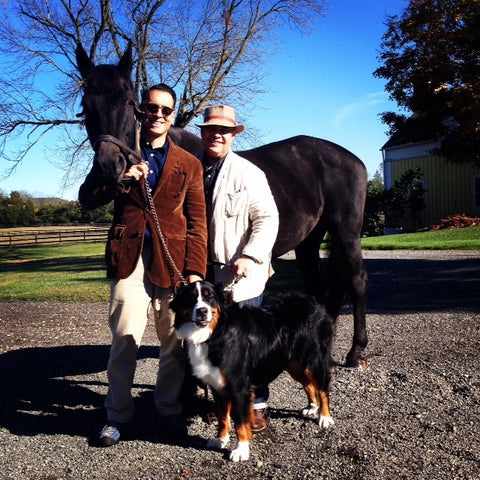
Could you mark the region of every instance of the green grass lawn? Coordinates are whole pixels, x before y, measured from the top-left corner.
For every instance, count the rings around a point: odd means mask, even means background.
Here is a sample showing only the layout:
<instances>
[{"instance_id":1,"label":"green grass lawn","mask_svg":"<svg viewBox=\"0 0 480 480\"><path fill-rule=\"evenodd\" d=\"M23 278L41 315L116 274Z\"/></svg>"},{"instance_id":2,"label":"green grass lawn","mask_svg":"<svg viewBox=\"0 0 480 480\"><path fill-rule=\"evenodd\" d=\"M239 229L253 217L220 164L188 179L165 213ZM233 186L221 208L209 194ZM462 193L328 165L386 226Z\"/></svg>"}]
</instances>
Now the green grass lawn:
<instances>
[{"instance_id":1,"label":"green grass lawn","mask_svg":"<svg viewBox=\"0 0 480 480\"><path fill-rule=\"evenodd\" d=\"M0 252L0 300L49 300L72 301L103 301L109 299L109 281L105 278L104 255L104 243L100 244L80 244L65 246L33 247L17 248L2 248Z\"/></svg>"},{"instance_id":2,"label":"green grass lawn","mask_svg":"<svg viewBox=\"0 0 480 480\"><path fill-rule=\"evenodd\" d=\"M107 301L109 297L109 282L105 277L104 254L104 243L98 244L81 244L40 247L0 248L0 300L12 300ZM402 249L449 249L480 250L480 226L455 230L444 230L376 237L362 239L362 248L367 249L381 249L385 250ZM300 280L293 261L275 260L274 266L278 274L274 276L269 284L268 291L272 292L283 288L286 284L291 287Z\"/></svg>"},{"instance_id":3,"label":"green grass lawn","mask_svg":"<svg viewBox=\"0 0 480 480\"><path fill-rule=\"evenodd\" d=\"M362 248L367 249L392 250L404 249L411 250L444 250L448 249L457 250L480 250L480 227L471 227L461 229L430 231L415 233L366 238L362 239Z\"/></svg>"}]
</instances>

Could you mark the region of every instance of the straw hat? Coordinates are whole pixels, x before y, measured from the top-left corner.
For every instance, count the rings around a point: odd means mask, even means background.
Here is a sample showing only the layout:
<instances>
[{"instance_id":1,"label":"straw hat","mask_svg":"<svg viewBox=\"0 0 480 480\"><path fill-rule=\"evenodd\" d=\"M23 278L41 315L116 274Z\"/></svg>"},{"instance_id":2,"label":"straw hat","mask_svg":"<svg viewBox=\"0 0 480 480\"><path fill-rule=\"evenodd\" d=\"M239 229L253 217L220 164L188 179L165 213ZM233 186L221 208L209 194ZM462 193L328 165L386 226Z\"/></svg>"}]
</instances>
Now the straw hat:
<instances>
[{"instance_id":1,"label":"straw hat","mask_svg":"<svg viewBox=\"0 0 480 480\"><path fill-rule=\"evenodd\" d=\"M244 126L236 123L235 116L235 111L232 107L225 105L218 105L207 107L204 111L204 123L196 125L200 127L211 126L219 126L228 127L234 129L235 133L239 133L244 130Z\"/></svg>"}]
</instances>

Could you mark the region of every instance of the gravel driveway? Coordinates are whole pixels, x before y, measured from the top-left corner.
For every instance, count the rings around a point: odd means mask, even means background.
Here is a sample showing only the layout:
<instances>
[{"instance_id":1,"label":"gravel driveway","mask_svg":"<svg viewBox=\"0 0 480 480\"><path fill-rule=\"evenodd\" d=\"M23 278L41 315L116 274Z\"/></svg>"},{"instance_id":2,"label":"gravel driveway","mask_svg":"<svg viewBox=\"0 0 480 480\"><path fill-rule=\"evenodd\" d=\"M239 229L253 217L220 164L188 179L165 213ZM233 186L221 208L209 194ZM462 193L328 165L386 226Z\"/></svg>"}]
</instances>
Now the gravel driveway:
<instances>
[{"instance_id":1,"label":"gravel driveway","mask_svg":"<svg viewBox=\"0 0 480 480\"><path fill-rule=\"evenodd\" d=\"M188 440L178 443L161 435L156 426L152 390L156 369L155 333L150 324L139 357L135 388L137 413L131 438L109 449L90 447L89 436L101 427L103 420L103 399L107 388L105 371L109 342L106 303L0 302L0 479L54 480L59 479L360 479L480 479L480 252L367 252L365 256L369 279L368 326L370 341L366 353L370 367L364 371L335 368L331 388L331 407L336 425L322 432L313 421L301 418L297 412L305 403L303 391L284 374L271 385L271 419L268 431L255 435L250 461L238 464L227 461L226 452L205 450L205 441L215 434L215 426L207 423L198 415L191 418ZM339 320L334 345L334 360L342 361L349 348L352 335L352 322L348 305Z\"/></svg>"}]
</instances>

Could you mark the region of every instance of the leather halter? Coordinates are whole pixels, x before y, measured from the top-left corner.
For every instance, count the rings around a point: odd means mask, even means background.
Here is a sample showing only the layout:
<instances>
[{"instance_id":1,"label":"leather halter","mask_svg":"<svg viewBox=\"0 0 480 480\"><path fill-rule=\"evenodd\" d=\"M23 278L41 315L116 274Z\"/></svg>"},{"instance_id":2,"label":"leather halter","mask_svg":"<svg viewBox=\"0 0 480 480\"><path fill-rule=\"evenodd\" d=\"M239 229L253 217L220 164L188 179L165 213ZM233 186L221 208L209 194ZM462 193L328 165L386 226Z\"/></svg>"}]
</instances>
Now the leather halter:
<instances>
[{"instance_id":1,"label":"leather halter","mask_svg":"<svg viewBox=\"0 0 480 480\"><path fill-rule=\"evenodd\" d=\"M101 135L97 138L93 147L93 148L96 153L99 143L106 142L112 143L119 147L124 156L134 165L141 163L142 159L140 151L140 139L141 123L135 116L135 150L131 148L113 135ZM120 191L128 191L131 179L127 178L123 178L118 185Z\"/></svg>"},{"instance_id":2,"label":"leather halter","mask_svg":"<svg viewBox=\"0 0 480 480\"><path fill-rule=\"evenodd\" d=\"M111 135L100 135L97 139L93 147L96 152L98 144L104 142L109 142L117 145L125 155L126 153L129 160L132 164L139 164L142 160L141 156L139 152L139 147L136 151L132 149L124 143L115 137ZM136 135L137 138L137 132Z\"/></svg>"}]
</instances>

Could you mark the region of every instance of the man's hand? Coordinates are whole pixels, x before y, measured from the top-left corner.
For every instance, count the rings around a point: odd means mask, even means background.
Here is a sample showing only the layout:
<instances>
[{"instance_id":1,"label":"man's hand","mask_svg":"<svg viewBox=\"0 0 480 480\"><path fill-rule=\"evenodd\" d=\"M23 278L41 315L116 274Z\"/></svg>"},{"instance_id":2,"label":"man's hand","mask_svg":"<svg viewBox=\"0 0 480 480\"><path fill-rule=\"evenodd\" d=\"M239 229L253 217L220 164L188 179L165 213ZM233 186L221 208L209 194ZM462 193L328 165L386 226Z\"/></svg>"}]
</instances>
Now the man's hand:
<instances>
[{"instance_id":1,"label":"man's hand","mask_svg":"<svg viewBox=\"0 0 480 480\"><path fill-rule=\"evenodd\" d=\"M191 274L193 275L188 275L186 278L187 283L189 284L197 281L201 281L203 280L200 276Z\"/></svg>"},{"instance_id":2,"label":"man's hand","mask_svg":"<svg viewBox=\"0 0 480 480\"><path fill-rule=\"evenodd\" d=\"M131 178L137 180L137 181L148 176L148 163L144 162L141 162L141 163L133 165L126 171L124 177L127 178Z\"/></svg>"},{"instance_id":3,"label":"man's hand","mask_svg":"<svg viewBox=\"0 0 480 480\"><path fill-rule=\"evenodd\" d=\"M237 277L247 277L251 272L255 264L254 260L251 258L242 256L236 260L232 266L232 270L236 278Z\"/></svg>"}]
</instances>

